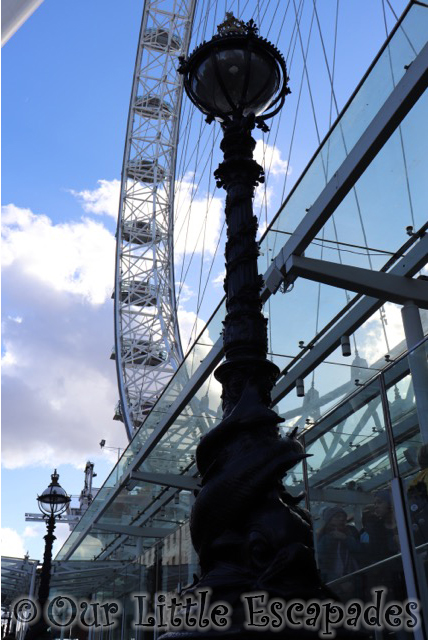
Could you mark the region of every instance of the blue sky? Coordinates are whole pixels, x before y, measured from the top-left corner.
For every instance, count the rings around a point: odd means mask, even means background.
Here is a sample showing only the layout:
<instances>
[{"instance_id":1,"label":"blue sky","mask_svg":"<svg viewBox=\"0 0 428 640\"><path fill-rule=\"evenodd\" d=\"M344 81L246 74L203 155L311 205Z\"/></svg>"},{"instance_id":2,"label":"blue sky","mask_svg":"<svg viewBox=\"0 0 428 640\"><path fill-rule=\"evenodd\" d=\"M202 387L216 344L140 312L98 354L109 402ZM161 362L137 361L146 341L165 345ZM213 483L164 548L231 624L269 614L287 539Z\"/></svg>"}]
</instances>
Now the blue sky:
<instances>
[{"instance_id":1,"label":"blue sky","mask_svg":"<svg viewBox=\"0 0 428 640\"><path fill-rule=\"evenodd\" d=\"M32 557L42 558L42 525L26 525L23 513L37 511L36 497L47 485L54 467L58 467L61 483L69 493L79 494L83 485L83 468L87 459L96 463L97 487L115 461L115 452L101 452L98 443L103 437L111 447L125 445L124 428L112 419L117 393L114 364L109 359L113 338L113 311L110 296L113 286L115 220L130 91L143 3L135 0L46 1L2 49L2 105L3 301L2 337L3 376L2 457L3 462L2 527L6 528L4 554L18 555L28 548ZM385 39L381 0L349 0L340 4L340 54L336 63L338 103L342 107ZM318 146L306 87L293 153L288 169L290 187ZM319 38L308 57L315 103L320 112L321 138L326 133L329 119L329 91ZM276 170L270 181L269 217L278 205L287 166L289 123L268 151L274 157ZM325 0L318 3L331 59L335 3ZM189 295L183 302L182 317L189 325L195 320L195 291L199 266L188 279ZM221 287L212 285L200 316L205 321L221 295ZM222 249L209 277L218 282L222 269ZM406 3L396 0L391 4L399 16ZM212 229L218 229L222 213L219 205ZM291 102L297 99L298 85L296 71ZM58 528L58 537L63 540L67 534L65 525ZM223 18L225 2L218 3L219 21ZM395 22L387 6L388 26Z\"/></svg>"},{"instance_id":2,"label":"blue sky","mask_svg":"<svg viewBox=\"0 0 428 640\"><path fill-rule=\"evenodd\" d=\"M142 4L126 0L120 3L120 11L115 2L52 2L46 0L3 49L3 200L24 207L28 205L56 220L78 219L81 215L81 208L71 195L67 196L67 189L82 190L96 184L99 178L112 179L120 176L129 97Z\"/></svg>"}]
</instances>

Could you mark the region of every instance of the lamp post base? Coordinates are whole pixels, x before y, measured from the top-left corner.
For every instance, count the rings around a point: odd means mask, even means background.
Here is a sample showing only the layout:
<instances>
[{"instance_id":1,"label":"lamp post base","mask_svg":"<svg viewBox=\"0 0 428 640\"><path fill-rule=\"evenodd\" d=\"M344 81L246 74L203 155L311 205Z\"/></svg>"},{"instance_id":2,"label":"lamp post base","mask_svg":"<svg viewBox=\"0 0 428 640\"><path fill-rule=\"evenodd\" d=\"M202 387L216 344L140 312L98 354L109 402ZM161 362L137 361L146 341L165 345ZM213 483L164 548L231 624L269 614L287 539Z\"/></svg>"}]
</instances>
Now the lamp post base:
<instances>
[{"instance_id":1,"label":"lamp post base","mask_svg":"<svg viewBox=\"0 0 428 640\"><path fill-rule=\"evenodd\" d=\"M42 619L38 622L28 628L27 632L25 636L25 640L52 640L52 635L50 630L46 623Z\"/></svg>"}]
</instances>

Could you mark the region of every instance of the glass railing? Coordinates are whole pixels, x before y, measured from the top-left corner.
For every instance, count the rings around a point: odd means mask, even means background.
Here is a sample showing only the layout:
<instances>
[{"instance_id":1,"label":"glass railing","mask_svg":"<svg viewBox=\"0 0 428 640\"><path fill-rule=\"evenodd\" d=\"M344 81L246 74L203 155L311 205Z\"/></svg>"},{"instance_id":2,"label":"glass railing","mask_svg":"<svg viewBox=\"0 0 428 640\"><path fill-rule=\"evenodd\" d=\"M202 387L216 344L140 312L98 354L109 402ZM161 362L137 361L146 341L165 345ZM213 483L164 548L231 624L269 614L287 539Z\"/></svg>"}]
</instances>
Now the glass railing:
<instances>
[{"instance_id":1,"label":"glass railing","mask_svg":"<svg viewBox=\"0 0 428 640\"><path fill-rule=\"evenodd\" d=\"M428 442L421 427L426 415L425 408L428 401L428 338L398 359L306 431L304 438L308 455L306 485L309 505L314 525L314 538L318 564L322 577L339 596L346 599L358 597L368 601L371 589L381 585L388 589L388 600L404 601L407 597L401 550L403 545L411 545L416 571L416 583L423 602L428 596ZM397 509L407 520L408 539L397 527Z\"/></svg>"}]
</instances>

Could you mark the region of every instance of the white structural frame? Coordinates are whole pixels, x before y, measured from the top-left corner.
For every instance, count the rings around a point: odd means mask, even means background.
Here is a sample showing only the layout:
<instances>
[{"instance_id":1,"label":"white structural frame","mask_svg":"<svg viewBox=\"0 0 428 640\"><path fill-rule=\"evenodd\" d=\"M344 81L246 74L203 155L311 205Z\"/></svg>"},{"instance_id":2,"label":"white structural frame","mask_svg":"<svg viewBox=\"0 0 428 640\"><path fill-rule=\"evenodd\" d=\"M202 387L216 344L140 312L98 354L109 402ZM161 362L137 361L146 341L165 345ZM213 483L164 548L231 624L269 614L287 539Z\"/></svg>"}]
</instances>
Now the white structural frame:
<instances>
[{"instance_id":1,"label":"white structural frame","mask_svg":"<svg viewBox=\"0 0 428 640\"><path fill-rule=\"evenodd\" d=\"M144 422L147 415L183 359L176 309L173 256L173 225L175 170L182 94L182 80L177 72L178 56L187 54L196 0L145 0L130 102L122 174L119 212L116 238L117 242L114 300L115 334L115 348L112 356L116 361L120 401L114 417L123 421L129 440Z\"/></svg>"}]
</instances>

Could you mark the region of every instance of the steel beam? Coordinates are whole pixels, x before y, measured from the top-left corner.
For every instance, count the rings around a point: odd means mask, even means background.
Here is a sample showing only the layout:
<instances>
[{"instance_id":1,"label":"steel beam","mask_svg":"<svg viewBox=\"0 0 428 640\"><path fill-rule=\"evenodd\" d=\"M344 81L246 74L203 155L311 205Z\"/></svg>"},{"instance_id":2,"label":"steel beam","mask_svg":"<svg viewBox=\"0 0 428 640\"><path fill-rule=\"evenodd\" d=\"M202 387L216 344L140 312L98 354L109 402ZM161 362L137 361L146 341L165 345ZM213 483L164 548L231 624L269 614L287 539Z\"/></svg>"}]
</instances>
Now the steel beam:
<instances>
[{"instance_id":1,"label":"steel beam","mask_svg":"<svg viewBox=\"0 0 428 640\"><path fill-rule=\"evenodd\" d=\"M407 348L411 352L408 359L410 371L412 378L419 424L422 440L424 444L428 444L428 365L424 346L423 348L415 349L424 337L424 331L419 310L413 301L408 301L401 309L404 330L406 338Z\"/></svg>"},{"instance_id":2,"label":"steel beam","mask_svg":"<svg viewBox=\"0 0 428 640\"><path fill-rule=\"evenodd\" d=\"M199 488L199 479L190 476L175 474L155 473L138 471L138 472L131 472L131 482L134 481L145 482L167 486L185 490L193 491Z\"/></svg>"},{"instance_id":3,"label":"steel beam","mask_svg":"<svg viewBox=\"0 0 428 640\"><path fill-rule=\"evenodd\" d=\"M336 504L340 504L350 506L362 505L364 506L373 502L373 495L364 491L358 491L347 489L337 489L325 487L321 489L315 488L310 488L309 493L309 502L326 502Z\"/></svg>"},{"instance_id":4,"label":"steel beam","mask_svg":"<svg viewBox=\"0 0 428 640\"><path fill-rule=\"evenodd\" d=\"M136 537L155 538L162 538L171 533L172 530L158 527L144 527L107 524L97 524L92 528L98 530L105 532L116 534Z\"/></svg>"},{"instance_id":5,"label":"steel beam","mask_svg":"<svg viewBox=\"0 0 428 640\"><path fill-rule=\"evenodd\" d=\"M428 86L428 43L417 56L362 135L328 183L270 266L265 275L265 289L261 292L264 302L279 286L278 270L284 275L286 261L293 255L301 255L337 208L375 157Z\"/></svg>"},{"instance_id":6,"label":"steel beam","mask_svg":"<svg viewBox=\"0 0 428 640\"><path fill-rule=\"evenodd\" d=\"M312 494L313 488L321 489L330 488L333 482L337 482L349 473L363 468L370 461L375 461L377 457L386 456L386 434L383 432L370 439L370 441L362 444L347 455L343 455L336 459L331 460L328 464L322 465L320 469L312 473L309 482L310 499L312 499ZM404 442L414 435L418 430L417 418L414 413L402 419L394 425L394 435L396 444Z\"/></svg>"},{"instance_id":7,"label":"steel beam","mask_svg":"<svg viewBox=\"0 0 428 640\"><path fill-rule=\"evenodd\" d=\"M286 375L282 377L273 390L272 395L273 404L278 403L280 399L293 389L297 378L304 378L310 373L334 351L340 344L340 340L343 335L351 335L382 305L384 301L371 297L364 297L345 315L335 325L312 349L305 354ZM391 270L391 274L410 277L414 275L426 264L428 257L428 235L424 235Z\"/></svg>"},{"instance_id":8,"label":"steel beam","mask_svg":"<svg viewBox=\"0 0 428 640\"><path fill-rule=\"evenodd\" d=\"M428 309L428 282L421 280L415 280L408 277L332 262L300 256L293 255L286 261L286 281L293 282L298 276L332 286L349 290L386 301L402 305L411 300L420 308Z\"/></svg>"}]
</instances>

